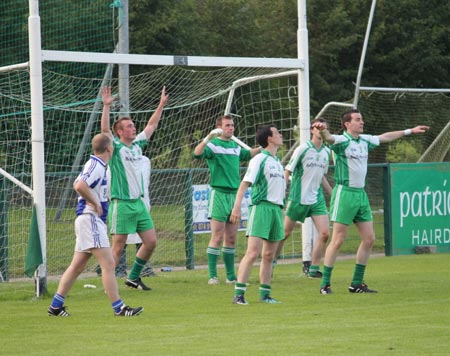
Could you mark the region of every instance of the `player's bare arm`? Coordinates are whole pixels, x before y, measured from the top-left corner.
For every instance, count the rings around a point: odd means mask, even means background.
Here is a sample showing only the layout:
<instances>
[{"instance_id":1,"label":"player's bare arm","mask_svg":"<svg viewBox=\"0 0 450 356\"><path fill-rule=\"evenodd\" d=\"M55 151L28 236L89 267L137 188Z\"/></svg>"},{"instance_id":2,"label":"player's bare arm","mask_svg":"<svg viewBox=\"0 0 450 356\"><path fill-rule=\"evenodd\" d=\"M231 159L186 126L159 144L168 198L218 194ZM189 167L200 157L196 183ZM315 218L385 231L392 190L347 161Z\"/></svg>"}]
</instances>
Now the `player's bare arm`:
<instances>
[{"instance_id":1,"label":"player's bare arm","mask_svg":"<svg viewBox=\"0 0 450 356\"><path fill-rule=\"evenodd\" d=\"M110 135L112 138L112 133L110 127L110 107L114 100L115 100L111 94L111 87L107 86L103 86L101 90L102 100L103 104L103 108L101 122L101 132Z\"/></svg>"},{"instance_id":2,"label":"player's bare arm","mask_svg":"<svg viewBox=\"0 0 450 356\"><path fill-rule=\"evenodd\" d=\"M253 148L252 148L250 152L251 154L252 159L253 157L261 152L262 148L260 145L259 147Z\"/></svg>"},{"instance_id":3,"label":"player's bare arm","mask_svg":"<svg viewBox=\"0 0 450 356\"><path fill-rule=\"evenodd\" d=\"M223 129L218 128L214 129L197 145L194 150L194 155L198 156L202 154L209 141L210 141L215 138L222 135L223 131L221 130Z\"/></svg>"},{"instance_id":4,"label":"player's bare arm","mask_svg":"<svg viewBox=\"0 0 450 356\"><path fill-rule=\"evenodd\" d=\"M234 224L238 224L240 220L241 216L241 204L244 196L250 184L249 182L242 181L237 192L235 201L230 217L230 222Z\"/></svg>"},{"instance_id":5,"label":"player's bare arm","mask_svg":"<svg viewBox=\"0 0 450 356\"><path fill-rule=\"evenodd\" d=\"M284 173L286 185L287 188L289 186L291 181L290 177L292 172L287 169L285 169Z\"/></svg>"},{"instance_id":6,"label":"player's bare arm","mask_svg":"<svg viewBox=\"0 0 450 356\"><path fill-rule=\"evenodd\" d=\"M98 200L98 199L86 182L82 180L78 180L74 182L73 187L76 192L82 197L85 199L88 204L95 208L95 210L100 217L103 214L103 210L101 204Z\"/></svg>"},{"instance_id":7,"label":"player's bare arm","mask_svg":"<svg viewBox=\"0 0 450 356\"><path fill-rule=\"evenodd\" d=\"M322 180L322 183L321 183L324 190L327 194L331 196L332 192L332 188L325 176L324 176Z\"/></svg>"},{"instance_id":8,"label":"player's bare arm","mask_svg":"<svg viewBox=\"0 0 450 356\"><path fill-rule=\"evenodd\" d=\"M170 96L166 94L165 85L162 89L161 96L159 104L157 108L150 118L145 128L144 129L147 139L149 139L157 128L162 115L163 110L168 101L169 97Z\"/></svg>"},{"instance_id":9,"label":"player's bare arm","mask_svg":"<svg viewBox=\"0 0 450 356\"><path fill-rule=\"evenodd\" d=\"M384 133L378 136L380 141L380 143L386 143L391 142L404 136L407 136L413 134L419 134L424 133L429 130L430 126L420 125L410 129L403 130L397 131L393 131Z\"/></svg>"},{"instance_id":10,"label":"player's bare arm","mask_svg":"<svg viewBox=\"0 0 450 356\"><path fill-rule=\"evenodd\" d=\"M324 142L326 142L329 144L333 144L335 140L334 141L334 136L332 135L331 134L327 128L327 124L326 123L316 122L318 123L314 123L312 127L317 128L320 132L320 134Z\"/></svg>"}]
</instances>

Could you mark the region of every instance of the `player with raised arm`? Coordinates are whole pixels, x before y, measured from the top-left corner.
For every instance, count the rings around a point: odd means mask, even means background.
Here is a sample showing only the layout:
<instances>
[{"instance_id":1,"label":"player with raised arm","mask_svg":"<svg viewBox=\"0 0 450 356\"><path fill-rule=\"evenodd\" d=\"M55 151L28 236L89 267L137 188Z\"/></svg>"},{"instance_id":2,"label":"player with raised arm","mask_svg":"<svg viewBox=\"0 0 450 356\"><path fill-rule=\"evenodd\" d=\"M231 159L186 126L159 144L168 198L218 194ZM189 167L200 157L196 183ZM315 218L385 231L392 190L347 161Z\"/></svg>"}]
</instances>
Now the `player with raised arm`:
<instances>
[{"instance_id":1,"label":"player with raised arm","mask_svg":"<svg viewBox=\"0 0 450 356\"><path fill-rule=\"evenodd\" d=\"M106 224L106 219L108 212L108 189L106 171L106 167L113 153L114 149L110 137L104 134L97 134L92 141L93 154L84 166L82 171L75 181L73 186L78 195L78 202L76 212L75 229L76 239L74 256L70 265L62 276L57 290L48 309L48 316L70 317L64 305L65 298L79 275L85 270L88 261L92 255L96 258L102 269L102 282L106 293L112 304L115 316L137 316L143 311L143 307L133 308L125 305L119 295L117 283L114 272L115 264L110 247Z\"/></svg>"},{"instance_id":2,"label":"player with raised arm","mask_svg":"<svg viewBox=\"0 0 450 356\"><path fill-rule=\"evenodd\" d=\"M239 265L237 281L235 287L233 304L246 305L245 294L250 274L253 264L261 253L259 297L260 302L273 304L280 302L271 296L271 284L272 264L279 241L284 238L283 223L283 212L286 184L282 165L276 155L277 151L283 144L283 137L274 125L265 125L259 127L256 134L257 141L263 148L262 152L255 156L250 162L247 170L238 190L230 219L232 223L238 224L241 217L241 204L245 193L250 185L252 186L251 193L251 204L249 208L249 217L247 227L247 250Z\"/></svg>"},{"instance_id":3,"label":"player with raised arm","mask_svg":"<svg viewBox=\"0 0 450 356\"><path fill-rule=\"evenodd\" d=\"M218 284L217 264L220 253L220 248L222 244L222 256L226 271L226 283L234 283L236 279L234 263L235 257L235 249L238 225L231 223L229 219L234 202L236 193L240 182L240 162L249 160L256 154L260 152L261 148L255 148L250 150L244 149L232 140L234 132L234 121L230 116L226 115L216 119L216 128L197 145L194 150L194 158L201 159L206 159L210 172L210 183L211 189L208 201L208 217L211 223L211 238L207 248L207 255L209 275L208 284L213 285Z\"/></svg>"},{"instance_id":4,"label":"player with raised arm","mask_svg":"<svg viewBox=\"0 0 450 356\"><path fill-rule=\"evenodd\" d=\"M368 164L368 153L382 143L387 143L408 135L425 133L430 127L422 125L407 130L387 132L377 136L364 134L364 122L361 114L358 110L354 109L344 113L340 119L344 130L343 135L333 135L329 133L325 124L318 122L313 125L320 131L324 141L330 144L330 148L335 154L335 185L333 189L330 206L330 219L333 223L333 231L331 240L325 252L323 274L320 291L321 294L331 294L331 276L336 258L347 234L349 225L355 224L361 238L360 244L356 254L356 263L352 280L348 289L350 293L377 293L377 291L368 288L364 281L365 270L375 239L375 235L373 227L373 219L368 197L364 187Z\"/></svg>"},{"instance_id":5,"label":"player with raised arm","mask_svg":"<svg viewBox=\"0 0 450 356\"><path fill-rule=\"evenodd\" d=\"M284 240L280 241L277 251L276 256L280 254L286 239L290 236L297 221L303 223L307 217L311 217L318 232L318 236L313 246L308 275L311 278L321 278L322 274L320 271L320 261L324 253L329 234L329 221L328 212L322 188L322 185L331 195L331 187L326 179L325 174L327 173L330 159L330 152L329 148L325 146L319 130L313 125L320 122L327 127L327 121L321 117L312 121L310 130L311 132L311 139L297 147L285 169L285 178L287 183L292 173L292 178L284 222L284 229L285 235Z\"/></svg>"},{"instance_id":6,"label":"player with raised arm","mask_svg":"<svg viewBox=\"0 0 450 356\"><path fill-rule=\"evenodd\" d=\"M128 287L147 291L152 289L142 282L140 275L143 268L153 253L157 242L156 233L153 221L147 208L141 198L144 196L144 179L142 175L142 170L139 166L143 164L142 151L157 128L165 105L169 101L163 86L159 104L155 111L149 119L143 131L137 134L135 125L130 117L122 117L115 121L113 125L114 137L110 128L110 106L114 100L112 96L110 87L102 87L103 110L101 124L102 132L113 137L114 152L109 165L111 176L111 207L108 217L110 231L112 235L112 251L117 266L120 256L125 245L128 234L137 232L142 240L142 244L136 254L135 260L125 283Z\"/></svg>"}]
</instances>

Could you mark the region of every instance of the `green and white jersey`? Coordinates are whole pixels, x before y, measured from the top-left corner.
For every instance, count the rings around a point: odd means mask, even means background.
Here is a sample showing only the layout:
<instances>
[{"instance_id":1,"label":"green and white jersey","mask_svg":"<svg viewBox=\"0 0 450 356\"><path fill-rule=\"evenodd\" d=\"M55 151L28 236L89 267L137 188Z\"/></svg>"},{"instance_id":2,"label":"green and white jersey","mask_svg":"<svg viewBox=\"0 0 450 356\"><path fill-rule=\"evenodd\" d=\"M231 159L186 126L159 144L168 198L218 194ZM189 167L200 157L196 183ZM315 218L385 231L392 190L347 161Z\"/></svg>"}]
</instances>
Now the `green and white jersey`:
<instances>
[{"instance_id":1,"label":"green and white jersey","mask_svg":"<svg viewBox=\"0 0 450 356\"><path fill-rule=\"evenodd\" d=\"M147 162L143 161L142 150L147 144L147 138L144 132L140 132L130 146L125 145L116 137L113 138L114 151L111 159L109 162L110 175L111 179L110 185L111 199L129 200L134 199L139 199L144 196L144 188L146 189L141 166Z\"/></svg>"},{"instance_id":2,"label":"green and white jersey","mask_svg":"<svg viewBox=\"0 0 450 356\"><path fill-rule=\"evenodd\" d=\"M208 143L203 152L202 155L194 156L196 158L205 158L210 171L210 186L215 189L225 192L236 192L239 187L240 181L240 161L249 161L251 158L251 154L249 150L243 149L233 141L227 141L219 138L215 138Z\"/></svg>"},{"instance_id":3,"label":"green and white jersey","mask_svg":"<svg viewBox=\"0 0 450 356\"><path fill-rule=\"evenodd\" d=\"M311 140L297 147L285 169L292 173L292 177L291 186L289 194L289 200L304 205L311 205L317 203L323 177L327 173L330 159L330 149L323 144L318 150Z\"/></svg>"},{"instance_id":4,"label":"green and white jersey","mask_svg":"<svg viewBox=\"0 0 450 356\"><path fill-rule=\"evenodd\" d=\"M368 152L379 146L380 141L378 136L367 135L363 134L356 139L346 132L342 135L333 135L335 140L334 144L329 147L335 152L335 182L338 184L349 187L358 188L364 188L365 184L365 179L367 172Z\"/></svg>"},{"instance_id":5,"label":"green and white jersey","mask_svg":"<svg viewBox=\"0 0 450 356\"><path fill-rule=\"evenodd\" d=\"M242 181L252 183L251 194L252 205L256 205L264 201L277 205L284 206L284 202L286 186L283 167L277 157L273 157L268 151L262 149L262 152L258 154L251 159L246 173Z\"/></svg>"}]
</instances>

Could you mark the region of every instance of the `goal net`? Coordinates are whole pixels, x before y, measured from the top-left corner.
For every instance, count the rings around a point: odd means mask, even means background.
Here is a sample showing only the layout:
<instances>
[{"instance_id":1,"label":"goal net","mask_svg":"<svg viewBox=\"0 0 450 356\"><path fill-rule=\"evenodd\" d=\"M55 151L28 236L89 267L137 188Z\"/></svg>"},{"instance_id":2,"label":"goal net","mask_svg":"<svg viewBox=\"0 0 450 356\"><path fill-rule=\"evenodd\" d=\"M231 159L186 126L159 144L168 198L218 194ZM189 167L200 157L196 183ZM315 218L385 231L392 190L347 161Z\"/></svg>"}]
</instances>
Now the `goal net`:
<instances>
[{"instance_id":1,"label":"goal net","mask_svg":"<svg viewBox=\"0 0 450 356\"><path fill-rule=\"evenodd\" d=\"M235 135L252 147L256 145L254 136L257 126L264 123L274 123L283 133L286 151L299 138L294 129L298 120L297 71L257 68L225 68L199 71L180 67L162 67L130 77L130 113L138 129L142 130L158 103L162 86L165 85L170 98L159 126L144 153L152 160L151 194L152 214L157 229L159 244L151 262L156 266L166 264L177 266L185 265L187 259L195 259L195 264L205 264L206 235L194 235L195 256L186 256L186 210L192 200L192 184L207 184L209 175L204 162L192 160L193 147L215 126L215 119L229 110L235 121ZM47 268L49 276L60 274L70 262L74 241L73 224L76 199L72 187L72 182L91 152L90 139L100 130L101 100L98 95L105 78L88 79L59 73L53 70L44 70L44 109L47 218ZM31 184L29 76L26 70L0 74L0 87L2 104L0 114L3 132L0 148L3 168L25 183ZM4 225L8 230L8 276L13 279L22 276L32 201L27 193L5 178L1 178L4 185L2 201L7 206ZM114 94L118 93L118 81L114 77L107 81ZM118 114L119 106L113 107L113 117ZM12 253L12 245L18 246Z\"/></svg>"},{"instance_id":2,"label":"goal net","mask_svg":"<svg viewBox=\"0 0 450 356\"><path fill-rule=\"evenodd\" d=\"M274 123L282 131L285 143L280 153L281 157L286 156L298 140L298 100L297 75L295 71L287 72L281 69L241 68L225 68L209 70L195 70L178 67L161 67L130 77L130 103L131 115L137 127L142 129L158 103L162 84L166 85L170 98L159 127L144 153L151 158L152 166L151 190L152 214L158 231L159 245L152 259L154 265L184 266L187 259L193 259L197 265L206 263L204 253L209 237L204 235L194 235L192 256L186 256L186 232L190 221L185 212L192 197L192 184L207 184L209 175L204 162L192 160L193 147L214 127L215 119L229 109L235 120L236 136L251 146L256 145L254 136L257 126L263 123ZM59 73L53 70L44 70L44 79L47 215L47 250L49 275L59 275L70 262L73 249L73 226L75 199L71 184L90 152L90 139L99 130L101 101L99 91L104 81L103 77L90 79ZM358 106L363 113L366 131L375 134L424 124L432 126L429 133L398 141L410 144L413 150L401 159L418 159L436 140L443 140L450 115L447 95L437 94L371 91L362 91ZM0 143L0 166L25 184L31 185L29 74L24 70L0 74L2 136ZM3 238L3 259L7 259L8 269L6 275L10 278L22 277L31 210L31 200L28 193L2 176L2 217L0 230L7 239ZM370 163L384 163L404 153L398 146L386 145L377 149L370 157ZM348 108L340 106L331 106L320 114L330 120L332 133L340 130L340 114ZM300 240L296 238L286 245L285 255L298 255L301 250ZM118 81L113 76L108 82L117 95ZM380 196L378 200L382 201L382 187L377 187ZM121 109L117 106L112 108L116 113Z\"/></svg>"},{"instance_id":3,"label":"goal net","mask_svg":"<svg viewBox=\"0 0 450 356\"><path fill-rule=\"evenodd\" d=\"M144 153L151 158L152 170L150 197L159 243L151 262L155 265L185 266L187 260L195 261L195 265L205 264L208 235L197 234L191 237L193 249L186 248L190 225L189 203L192 198L192 184L207 184L209 175L205 163L191 160L193 148L214 126L215 119L229 109L235 120L236 136L251 146L256 145L254 136L257 126L263 123L274 123L282 132L285 143L279 154L286 158L298 141L298 79L296 73L284 73L286 69L268 68L205 68L193 70L185 67L161 67L131 68L130 86L130 113L138 128L142 129L158 103L162 85L166 85L170 98L159 127ZM49 276L59 276L68 265L73 253L74 238L73 225L76 198L70 185L90 153L90 140L100 129L99 124L101 105L99 90L103 84L111 85L114 94L119 93L118 70L99 63L59 63L45 62L43 68L46 193L47 213L47 269ZM25 256L32 210L32 199L26 187L32 187L31 166L31 124L29 71L25 69L0 73L0 258L0 280L21 279L24 275ZM420 124L431 125L431 130L425 135L412 137L378 148L370 157L370 163L427 160L449 160L449 98L447 93L407 92L400 89L395 92L379 90L364 90L360 92L359 107L363 113L367 132L375 134L393 130L400 130ZM114 49L115 27L115 9L101 1L91 1L84 6L53 0L41 4L42 29L46 50L66 50L112 53ZM5 53L0 59L0 66L28 61L28 40L24 24L28 15L26 8L10 7L5 14L4 36L1 43ZM382 206L382 190L379 169L369 173L369 193L377 194L375 206ZM330 105L321 115L330 120L332 133L340 129L340 115L346 108ZM301 241L297 236L285 245L285 255L298 255L301 251ZM238 239L238 260L242 255L246 239ZM96 262L92 261L87 270L94 271ZM122 109L116 105L113 109L114 116ZM64 13L64 22L55 20Z\"/></svg>"},{"instance_id":4,"label":"goal net","mask_svg":"<svg viewBox=\"0 0 450 356\"><path fill-rule=\"evenodd\" d=\"M362 113L364 121L364 131L371 134L379 134L390 131L402 130L420 125L430 125L430 129L425 135L417 135L395 141L389 144L380 146L369 155L369 163L424 162L436 162L449 161L450 137L449 127L450 117L450 92L446 91L399 88L393 89L372 88L360 90L360 94L358 108ZM351 100L350 102L326 106L319 114L330 121L331 132L336 133L342 131L340 119L341 114L345 111L351 109ZM342 105L347 104L348 108Z\"/></svg>"}]
</instances>

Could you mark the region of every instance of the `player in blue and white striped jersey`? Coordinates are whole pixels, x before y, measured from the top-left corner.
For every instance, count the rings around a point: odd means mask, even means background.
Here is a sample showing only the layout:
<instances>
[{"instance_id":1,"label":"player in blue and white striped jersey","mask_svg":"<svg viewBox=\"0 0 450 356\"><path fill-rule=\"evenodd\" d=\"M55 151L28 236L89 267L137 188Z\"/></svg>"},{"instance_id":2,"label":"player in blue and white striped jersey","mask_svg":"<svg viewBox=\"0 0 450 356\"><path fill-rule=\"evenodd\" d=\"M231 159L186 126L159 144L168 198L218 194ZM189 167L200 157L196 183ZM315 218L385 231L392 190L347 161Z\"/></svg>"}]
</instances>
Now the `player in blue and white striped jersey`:
<instances>
[{"instance_id":1,"label":"player in blue and white striped jersey","mask_svg":"<svg viewBox=\"0 0 450 356\"><path fill-rule=\"evenodd\" d=\"M106 171L107 165L113 153L114 148L110 137L105 134L97 134L92 140L92 146L94 153L84 166L82 171L75 181L73 186L79 196L76 212L75 229L76 239L74 256L71 263L62 276L57 290L48 309L48 315L65 317L69 316L64 303L67 295L79 275L84 271L91 256L96 258L102 269L102 282L106 293L112 304L115 316L133 316L138 315L143 311L143 307L133 308L125 305L120 297L114 271L115 265L111 250L105 221L108 211L108 189Z\"/></svg>"}]
</instances>

